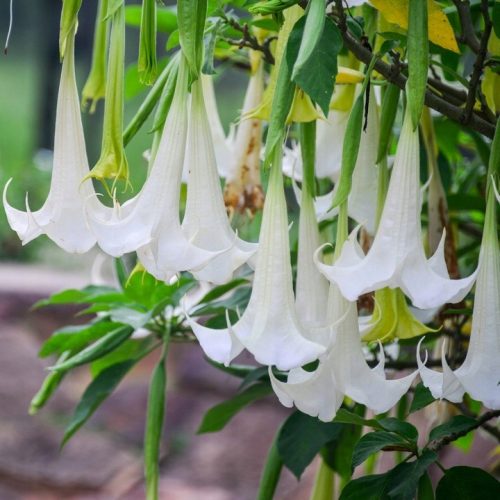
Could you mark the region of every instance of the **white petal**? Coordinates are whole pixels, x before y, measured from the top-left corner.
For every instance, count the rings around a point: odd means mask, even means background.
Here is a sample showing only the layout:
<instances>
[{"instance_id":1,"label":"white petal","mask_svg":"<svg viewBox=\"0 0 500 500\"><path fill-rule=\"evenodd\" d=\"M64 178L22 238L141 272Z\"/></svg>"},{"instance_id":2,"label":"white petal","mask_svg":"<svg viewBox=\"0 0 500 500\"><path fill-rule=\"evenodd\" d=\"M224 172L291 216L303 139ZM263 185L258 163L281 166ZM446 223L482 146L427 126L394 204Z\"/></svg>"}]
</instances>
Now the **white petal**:
<instances>
[{"instance_id":1,"label":"white petal","mask_svg":"<svg viewBox=\"0 0 500 500\"><path fill-rule=\"evenodd\" d=\"M234 336L229 328L219 330L205 327L192 319L184 309L187 322L198 340L203 350L208 357L227 366L234 358L242 352L243 346Z\"/></svg>"},{"instance_id":2,"label":"white petal","mask_svg":"<svg viewBox=\"0 0 500 500\"><path fill-rule=\"evenodd\" d=\"M313 372L308 372L300 368L292 369L288 376L287 382L283 382L277 379L273 374L271 369L269 369L269 375L273 389L281 403L286 407L291 407L294 405L302 412L311 416L316 417L325 422L330 422L335 416L338 409L341 405L343 400L343 394L336 389L332 370L328 362L320 362L318 368Z\"/></svg>"},{"instance_id":3,"label":"white petal","mask_svg":"<svg viewBox=\"0 0 500 500\"><path fill-rule=\"evenodd\" d=\"M418 373L418 371L399 379L386 379L380 366L370 369L364 358L359 334L356 304L346 301L334 286L333 305L336 315L348 312L345 320L337 326L336 339L331 351L330 358L332 366L339 389L356 402L363 404L376 413L381 413L387 411L394 406L401 397L405 394Z\"/></svg>"}]
</instances>

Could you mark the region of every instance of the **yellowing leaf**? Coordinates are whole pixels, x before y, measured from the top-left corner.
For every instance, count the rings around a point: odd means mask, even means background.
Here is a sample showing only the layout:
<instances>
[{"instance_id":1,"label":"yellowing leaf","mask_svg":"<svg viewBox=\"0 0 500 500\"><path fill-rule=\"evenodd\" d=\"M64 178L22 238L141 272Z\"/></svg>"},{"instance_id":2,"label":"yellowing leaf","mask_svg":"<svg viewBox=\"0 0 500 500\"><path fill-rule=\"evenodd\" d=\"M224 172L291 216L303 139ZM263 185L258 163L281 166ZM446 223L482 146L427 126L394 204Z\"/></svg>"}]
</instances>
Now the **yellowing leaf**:
<instances>
[{"instance_id":1,"label":"yellowing leaf","mask_svg":"<svg viewBox=\"0 0 500 500\"><path fill-rule=\"evenodd\" d=\"M433 43L454 52L459 53L459 49L455 37L453 29L447 17L438 4L433 0L428 0L428 24L429 40ZM370 2L385 18L389 22L395 24L404 29L408 29L408 10L409 0L370 0Z\"/></svg>"}]
</instances>

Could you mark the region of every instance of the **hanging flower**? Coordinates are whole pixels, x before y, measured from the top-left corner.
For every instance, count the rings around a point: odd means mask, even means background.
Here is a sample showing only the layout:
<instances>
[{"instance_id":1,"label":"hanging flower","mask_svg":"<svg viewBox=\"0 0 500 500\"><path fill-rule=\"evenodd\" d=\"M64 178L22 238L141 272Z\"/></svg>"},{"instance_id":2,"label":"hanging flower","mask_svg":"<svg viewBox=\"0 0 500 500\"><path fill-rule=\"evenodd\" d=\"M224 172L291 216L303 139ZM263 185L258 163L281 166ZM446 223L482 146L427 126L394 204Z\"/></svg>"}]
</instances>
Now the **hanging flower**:
<instances>
[{"instance_id":1,"label":"hanging flower","mask_svg":"<svg viewBox=\"0 0 500 500\"><path fill-rule=\"evenodd\" d=\"M174 97L164 127L156 155L146 182L138 195L121 206L116 205L112 208L102 207L99 214L87 207L88 222L97 238L98 244L106 253L117 257L129 252L137 251L139 258L146 269L158 279L168 280L178 271L199 269L220 253L201 249L192 243L183 232L180 224L179 210L181 178L185 155L188 117L187 112L188 93L187 88L187 71L185 59L181 59Z\"/></svg>"},{"instance_id":2,"label":"hanging flower","mask_svg":"<svg viewBox=\"0 0 500 500\"><path fill-rule=\"evenodd\" d=\"M260 156L262 144L262 127L261 120L254 118L245 119L245 116L258 105L262 98L264 80L263 65L259 53L257 62L255 71L250 77L241 115L241 120L236 131L233 149L233 157L229 168L225 171L226 183L224 193L224 200L227 206L234 210L241 212L248 210L255 212L263 207L264 199L260 178Z\"/></svg>"},{"instance_id":3,"label":"hanging flower","mask_svg":"<svg viewBox=\"0 0 500 500\"><path fill-rule=\"evenodd\" d=\"M14 208L7 202L7 190L10 180L4 188L3 202L9 224L18 234L24 245L41 235L45 234L65 251L73 253L84 253L94 245L96 240L88 228L85 220L83 207L86 202L92 204L93 189L88 185L82 185L81 180L89 173L89 169L81 120L79 100L75 77L74 52L74 25L71 33L65 38L63 59L57 104L54 146L54 158L50 190L43 207L34 212L31 211L26 197L26 212Z\"/></svg>"},{"instance_id":4,"label":"hanging flower","mask_svg":"<svg viewBox=\"0 0 500 500\"><path fill-rule=\"evenodd\" d=\"M353 234L345 244L339 259L334 265L330 266L320 262L316 253L317 263L322 273L331 281L336 283L345 297L354 301L361 295L386 286L401 288L410 299L415 307L426 309L448 302L454 303L463 299L474 283L476 272L467 278L456 280L449 279L444 258L444 239L435 253L428 261L424 254L420 221L421 197L419 186L419 149L418 130L412 130L409 113L406 113L387 195L379 226L372 246L367 255L363 255L356 243L356 234Z\"/></svg>"},{"instance_id":5,"label":"hanging flower","mask_svg":"<svg viewBox=\"0 0 500 500\"><path fill-rule=\"evenodd\" d=\"M492 182L489 189L484 230L480 252L472 320L472 326L467 355L462 365L454 371L449 366L446 360L444 345L442 355L443 373L427 368L419 355L417 359L421 377L425 386L429 388L434 398L444 398L454 402L461 402L465 391L473 398L480 401L489 409L500 409L500 338L499 334L500 322L500 253L497 229L495 198Z\"/></svg>"},{"instance_id":6,"label":"hanging flower","mask_svg":"<svg viewBox=\"0 0 500 500\"><path fill-rule=\"evenodd\" d=\"M294 405L303 412L327 422L332 420L343 401L344 395L361 404L365 405L376 414L385 412L392 408L407 391L418 373L418 371L399 379L386 379L384 368L385 359L383 348L380 349L380 360L376 368L370 368L365 361L361 345L356 304L345 299L335 285L331 285L329 310L336 321L333 326L333 341L326 355L322 357L315 371L309 372L301 368L296 368L290 371L286 382L278 380L269 369L272 386L281 403L288 408Z\"/></svg>"},{"instance_id":7,"label":"hanging flower","mask_svg":"<svg viewBox=\"0 0 500 500\"><path fill-rule=\"evenodd\" d=\"M281 170L281 148L278 147L274 156L264 210L252 292L247 308L237 323L222 330L214 330L200 325L188 317L188 322L207 355L220 362L229 363L236 353L240 352L242 345L253 354L258 362L268 365L275 365L280 369L286 370L315 360L325 350L322 346L307 339L304 327L300 324L294 302L288 235L288 222Z\"/></svg>"},{"instance_id":8,"label":"hanging flower","mask_svg":"<svg viewBox=\"0 0 500 500\"><path fill-rule=\"evenodd\" d=\"M189 175L185 216L182 225L183 232L190 242L200 248L210 251L221 253L212 260L200 271L193 273L197 279L218 284L225 283L231 279L234 271L249 260L257 250L257 244L244 241L235 234L230 225L226 212L216 165L216 161L211 133L204 102L202 83L198 80L192 84L191 109L187 145L186 164Z\"/></svg>"}]
</instances>

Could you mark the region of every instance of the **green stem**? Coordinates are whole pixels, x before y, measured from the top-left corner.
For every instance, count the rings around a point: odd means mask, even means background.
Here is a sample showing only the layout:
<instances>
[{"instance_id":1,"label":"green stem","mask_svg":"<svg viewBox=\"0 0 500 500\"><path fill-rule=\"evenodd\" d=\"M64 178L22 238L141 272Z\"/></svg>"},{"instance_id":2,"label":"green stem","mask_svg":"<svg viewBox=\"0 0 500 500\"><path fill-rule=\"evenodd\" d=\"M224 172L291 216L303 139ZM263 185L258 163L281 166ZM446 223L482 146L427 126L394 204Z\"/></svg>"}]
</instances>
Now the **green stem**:
<instances>
[{"instance_id":1,"label":"green stem","mask_svg":"<svg viewBox=\"0 0 500 500\"><path fill-rule=\"evenodd\" d=\"M282 471L283 465L277 446L278 437L280 436L281 427L280 427L274 438L270 447L268 453L260 481L259 488L257 496L257 500L272 500Z\"/></svg>"},{"instance_id":2,"label":"green stem","mask_svg":"<svg viewBox=\"0 0 500 500\"><path fill-rule=\"evenodd\" d=\"M334 255L333 259L334 263L339 257L344 243L347 239L348 235L348 220L347 205L347 201L340 203L338 216L337 221L337 227L335 247Z\"/></svg>"},{"instance_id":3,"label":"green stem","mask_svg":"<svg viewBox=\"0 0 500 500\"><path fill-rule=\"evenodd\" d=\"M329 500L333 499L334 492L335 486L335 473L328 465L323 459L321 459L317 472L315 481L310 499L311 500Z\"/></svg>"}]
</instances>

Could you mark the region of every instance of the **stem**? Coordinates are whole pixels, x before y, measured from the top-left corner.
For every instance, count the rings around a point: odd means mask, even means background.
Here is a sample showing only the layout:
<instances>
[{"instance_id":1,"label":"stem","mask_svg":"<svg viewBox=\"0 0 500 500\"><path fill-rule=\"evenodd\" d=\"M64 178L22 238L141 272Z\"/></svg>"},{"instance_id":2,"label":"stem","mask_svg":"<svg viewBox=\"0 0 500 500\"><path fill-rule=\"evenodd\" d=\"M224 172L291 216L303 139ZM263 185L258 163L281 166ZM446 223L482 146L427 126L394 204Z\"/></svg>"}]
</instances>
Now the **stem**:
<instances>
[{"instance_id":1,"label":"stem","mask_svg":"<svg viewBox=\"0 0 500 500\"><path fill-rule=\"evenodd\" d=\"M281 458L278 451L277 444L281 429L281 425L270 446L260 481L259 488L257 496L257 500L272 500L279 480L283 465Z\"/></svg>"},{"instance_id":2,"label":"stem","mask_svg":"<svg viewBox=\"0 0 500 500\"><path fill-rule=\"evenodd\" d=\"M322 458L321 459L317 472L315 481L310 499L311 500L330 500L334 497L335 481L335 473Z\"/></svg>"},{"instance_id":3,"label":"stem","mask_svg":"<svg viewBox=\"0 0 500 500\"><path fill-rule=\"evenodd\" d=\"M300 123L299 126L299 137L303 167L303 188L313 199L315 196L315 160L316 138L316 121Z\"/></svg>"}]
</instances>

